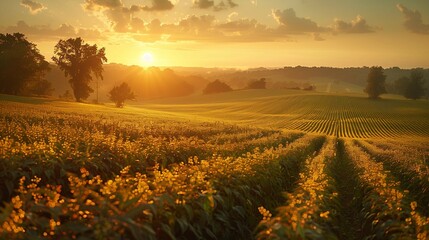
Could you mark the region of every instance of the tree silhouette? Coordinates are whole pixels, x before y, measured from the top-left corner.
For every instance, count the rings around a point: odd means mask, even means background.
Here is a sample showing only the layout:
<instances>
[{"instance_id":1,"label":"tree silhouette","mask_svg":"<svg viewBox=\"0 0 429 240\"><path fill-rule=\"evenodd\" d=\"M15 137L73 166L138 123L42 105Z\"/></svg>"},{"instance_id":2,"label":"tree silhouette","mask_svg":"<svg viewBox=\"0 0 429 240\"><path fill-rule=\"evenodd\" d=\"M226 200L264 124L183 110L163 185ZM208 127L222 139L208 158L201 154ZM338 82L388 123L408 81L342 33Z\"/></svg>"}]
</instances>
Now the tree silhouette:
<instances>
[{"instance_id":1,"label":"tree silhouette","mask_svg":"<svg viewBox=\"0 0 429 240\"><path fill-rule=\"evenodd\" d=\"M410 79L407 77L403 76L394 81L393 86L393 93L395 93L403 95L405 94L405 91L409 83Z\"/></svg>"},{"instance_id":2,"label":"tree silhouette","mask_svg":"<svg viewBox=\"0 0 429 240\"><path fill-rule=\"evenodd\" d=\"M247 88L250 89L266 89L266 79L264 78L259 79L261 80L256 80L248 83L248 84Z\"/></svg>"},{"instance_id":3,"label":"tree silhouette","mask_svg":"<svg viewBox=\"0 0 429 240\"><path fill-rule=\"evenodd\" d=\"M103 63L108 61L105 55L105 48L98 49L96 44L93 45L85 44L83 40L80 38L71 38L67 40L60 40L55 47L53 61L58 65L60 69L64 71L66 77L70 77L69 81L71 85L75 99L79 102L88 98L93 89L89 85L93 78L93 76L98 79L103 79L102 73L103 69Z\"/></svg>"},{"instance_id":4,"label":"tree silhouette","mask_svg":"<svg viewBox=\"0 0 429 240\"><path fill-rule=\"evenodd\" d=\"M381 94L386 93L385 82L386 76L383 72L383 68L378 66L374 66L370 68L370 71L367 78L367 85L365 89L364 90L365 93L367 93L369 98L374 99L378 99Z\"/></svg>"},{"instance_id":5,"label":"tree silhouette","mask_svg":"<svg viewBox=\"0 0 429 240\"><path fill-rule=\"evenodd\" d=\"M51 96L54 90L52 87L52 83L46 80L42 80L40 81L35 82L29 86L29 94L40 96Z\"/></svg>"},{"instance_id":6,"label":"tree silhouette","mask_svg":"<svg viewBox=\"0 0 429 240\"><path fill-rule=\"evenodd\" d=\"M406 84L404 93L404 97L415 100L421 98L424 94L425 93L423 77L423 73L421 69L414 69L411 73L407 83Z\"/></svg>"},{"instance_id":7,"label":"tree silhouette","mask_svg":"<svg viewBox=\"0 0 429 240\"><path fill-rule=\"evenodd\" d=\"M232 88L228 85L226 83L222 82L217 79L215 81L208 83L205 89L203 90L203 94L210 94L223 92L232 91Z\"/></svg>"},{"instance_id":8,"label":"tree silhouette","mask_svg":"<svg viewBox=\"0 0 429 240\"><path fill-rule=\"evenodd\" d=\"M0 34L0 93L11 94L15 95L28 93L31 86L35 86L38 82L43 81L46 73L50 68L48 63L40 53L35 44L28 41L23 33L14 33L12 34Z\"/></svg>"},{"instance_id":9,"label":"tree silhouette","mask_svg":"<svg viewBox=\"0 0 429 240\"><path fill-rule=\"evenodd\" d=\"M131 90L128 84L124 82L121 85L117 86L116 86L109 92L110 96L109 97L111 101L115 102L116 107L123 107L124 105L125 100L133 100L135 97L134 93Z\"/></svg>"}]
</instances>

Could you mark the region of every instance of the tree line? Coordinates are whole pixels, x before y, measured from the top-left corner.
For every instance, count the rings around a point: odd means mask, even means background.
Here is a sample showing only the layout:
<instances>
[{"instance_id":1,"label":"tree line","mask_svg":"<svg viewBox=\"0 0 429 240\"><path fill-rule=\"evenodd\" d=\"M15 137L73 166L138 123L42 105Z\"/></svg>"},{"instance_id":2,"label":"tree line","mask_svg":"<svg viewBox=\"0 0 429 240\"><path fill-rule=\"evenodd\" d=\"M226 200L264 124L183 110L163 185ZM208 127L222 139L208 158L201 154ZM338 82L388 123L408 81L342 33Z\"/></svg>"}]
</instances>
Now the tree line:
<instances>
[{"instance_id":1,"label":"tree line","mask_svg":"<svg viewBox=\"0 0 429 240\"><path fill-rule=\"evenodd\" d=\"M424 96L427 90L424 86L425 80L423 74L422 69L414 69L410 72L410 76L405 76L401 77L395 81L393 85L395 93L403 95L405 98L414 100L419 99ZM387 93L386 86L386 76L383 71L383 67L378 66L371 67L367 77L367 85L363 92L367 93L369 98L374 99L378 99L381 94Z\"/></svg>"},{"instance_id":2,"label":"tree line","mask_svg":"<svg viewBox=\"0 0 429 240\"><path fill-rule=\"evenodd\" d=\"M16 95L50 95L53 90L50 82L45 79L45 75L50 69L49 64L40 53L35 44L28 41L23 33L14 33L12 34L0 34L0 93ZM79 102L86 100L94 91L90 83L96 80L96 88L99 88L99 80L103 80L103 64L107 62L105 48L98 48L97 44L91 45L86 43L79 37L65 40L59 40L54 49L54 55L52 59L67 78L72 89L75 100ZM399 78L392 84L386 84L386 77L383 67L370 67L367 79L367 84L364 90L370 98L376 99L382 94L388 92L400 94L409 99L417 99L423 97L426 91L423 70L419 69L412 70L409 76L403 76ZM114 87L109 91L109 97L118 107L122 107L125 100L132 99L136 96L126 82ZM309 77L306 75L322 71L325 75L339 74L341 77L344 71L340 72L332 68L318 68L294 67L274 71L286 71L297 77ZM221 81L217 80L208 84L204 90L203 94L231 91L231 87ZM262 78L258 80L249 82L246 89L266 89L266 79ZM162 73L168 78L174 78L174 73L168 69ZM98 90L97 92L97 103L98 101ZM351 69L358 72L358 69Z\"/></svg>"},{"instance_id":3,"label":"tree line","mask_svg":"<svg viewBox=\"0 0 429 240\"><path fill-rule=\"evenodd\" d=\"M49 95L53 90L50 83L45 78L46 73L50 70L49 64L37 48L35 44L28 41L23 33L19 33L7 34L0 34L0 93L4 94L21 95L35 94L36 95ZM98 48L96 44L92 45L85 43L83 39L79 37L65 40L59 40L54 49L54 55L52 59L64 73L65 76L69 78L69 82L72 89L74 98L79 102L87 99L94 90L90 84L95 76L98 85L98 80L103 80L103 64L107 62L105 52L105 48ZM122 107L125 100L134 98L134 94L126 83L122 83L121 85L113 88L110 92L110 99L115 102L116 106Z\"/></svg>"}]
</instances>

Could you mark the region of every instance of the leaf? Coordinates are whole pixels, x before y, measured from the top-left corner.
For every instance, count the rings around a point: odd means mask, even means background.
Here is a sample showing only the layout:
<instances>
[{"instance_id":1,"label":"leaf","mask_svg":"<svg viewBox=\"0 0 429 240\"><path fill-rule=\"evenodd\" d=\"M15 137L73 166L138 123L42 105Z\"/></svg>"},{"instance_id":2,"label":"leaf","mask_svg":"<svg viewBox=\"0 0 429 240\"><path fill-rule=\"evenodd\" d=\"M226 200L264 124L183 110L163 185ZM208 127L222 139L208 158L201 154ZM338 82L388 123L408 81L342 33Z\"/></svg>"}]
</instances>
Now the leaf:
<instances>
[{"instance_id":1,"label":"leaf","mask_svg":"<svg viewBox=\"0 0 429 240\"><path fill-rule=\"evenodd\" d=\"M5 181L5 186L6 184L7 190L9 195L12 195L14 189L13 187L14 185L12 181Z\"/></svg>"},{"instance_id":2,"label":"leaf","mask_svg":"<svg viewBox=\"0 0 429 240\"><path fill-rule=\"evenodd\" d=\"M211 202L209 198L205 198L203 204L203 208L206 213L211 213L212 209L212 207L210 206L212 206Z\"/></svg>"},{"instance_id":3,"label":"leaf","mask_svg":"<svg viewBox=\"0 0 429 240\"><path fill-rule=\"evenodd\" d=\"M143 205L139 205L141 206L138 206L132 209L125 214L125 216L131 219L133 219L137 216L141 214L143 214L143 210L147 209L147 207Z\"/></svg>"},{"instance_id":4,"label":"leaf","mask_svg":"<svg viewBox=\"0 0 429 240\"><path fill-rule=\"evenodd\" d=\"M140 198L140 196L136 197L135 197L128 200L123 203L122 204L122 208L127 208L131 205L132 205L137 202Z\"/></svg>"},{"instance_id":5,"label":"leaf","mask_svg":"<svg viewBox=\"0 0 429 240\"><path fill-rule=\"evenodd\" d=\"M188 228L189 224L187 219L185 218L176 218L176 221L178 224L182 234L185 233Z\"/></svg>"},{"instance_id":6,"label":"leaf","mask_svg":"<svg viewBox=\"0 0 429 240\"><path fill-rule=\"evenodd\" d=\"M205 228L205 231L208 236L212 239L217 239L216 235L208 228Z\"/></svg>"},{"instance_id":7,"label":"leaf","mask_svg":"<svg viewBox=\"0 0 429 240\"><path fill-rule=\"evenodd\" d=\"M192 207L190 205L186 204L185 206L184 204L184 208L186 211L187 217L190 219L192 219L194 215L194 213Z\"/></svg>"},{"instance_id":8,"label":"leaf","mask_svg":"<svg viewBox=\"0 0 429 240\"><path fill-rule=\"evenodd\" d=\"M168 237L173 240L176 239L174 235L171 230L170 226L166 224L162 224L161 227L162 231L166 234L167 234Z\"/></svg>"},{"instance_id":9,"label":"leaf","mask_svg":"<svg viewBox=\"0 0 429 240\"><path fill-rule=\"evenodd\" d=\"M246 214L244 208L241 206L234 206L233 208L233 212L237 213L240 217L244 219Z\"/></svg>"},{"instance_id":10,"label":"leaf","mask_svg":"<svg viewBox=\"0 0 429 240\"><path fill-rule=\"evenodd\" d=\"M83 233L89 230L90 230L87 226L82 223L76 222L70 222L63 224L63 228L64 226L67 230L68 229L72 230L73 233Z\"/></svg>"},{"instance_id":11,"label":"leaf","mask_svg":"<svg viewBox=\"0 0 429 240\"><path fill-rule=\"evenodd\" d=\"M151 225L147 224L143 224L142 226L142 230L144 230L144 231L152 236L155 236L156 234L156 233Z\"/></svg>"}]
</instances>

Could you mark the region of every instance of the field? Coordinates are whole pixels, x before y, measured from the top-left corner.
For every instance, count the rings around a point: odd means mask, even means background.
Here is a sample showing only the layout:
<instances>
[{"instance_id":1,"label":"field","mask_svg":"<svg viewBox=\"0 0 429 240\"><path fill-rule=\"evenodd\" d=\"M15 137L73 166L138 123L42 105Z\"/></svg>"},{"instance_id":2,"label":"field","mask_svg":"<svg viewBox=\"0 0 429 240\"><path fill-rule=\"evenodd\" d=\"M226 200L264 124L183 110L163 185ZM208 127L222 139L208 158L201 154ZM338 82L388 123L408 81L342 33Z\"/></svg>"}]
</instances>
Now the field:
<instances>
[{"instance_id":1,"label":"field","mask_svg":"<svg viewBox=\"0 0 429 240\"><path fill-rule=\"evenodd\" d=\"M429 101L411 101L389 98L373 102L359 95L344 95L286 90L248 90L209 96L198 96L134 104L118 110L109 105L96 105L20 97L0 96L0 208L0 239L279 239L429 239Z\"/></svg>"},{"instance_id":2,"label":"field","mask_svg":"<svg viewBox=\"0 0 429 240\"><path fill-rule=\"evenodd\" d=\"M410 136L427 138L429 134L429 107L427 101L406 101L392 97L388 99L377 101L372 101L359 94L349 95L326 94L289 90L247 90L238 93L233 92L212 96L198 96L191 98L164 100L160 105L159 101L143 105L146 108L170 112L179 112L189 116L204 116L221 121L229 121L233 123L243 123L260 127L289 130L297 130L306 132L317 133L346 138L403 137Z\"/></svg>"}]
</instances>

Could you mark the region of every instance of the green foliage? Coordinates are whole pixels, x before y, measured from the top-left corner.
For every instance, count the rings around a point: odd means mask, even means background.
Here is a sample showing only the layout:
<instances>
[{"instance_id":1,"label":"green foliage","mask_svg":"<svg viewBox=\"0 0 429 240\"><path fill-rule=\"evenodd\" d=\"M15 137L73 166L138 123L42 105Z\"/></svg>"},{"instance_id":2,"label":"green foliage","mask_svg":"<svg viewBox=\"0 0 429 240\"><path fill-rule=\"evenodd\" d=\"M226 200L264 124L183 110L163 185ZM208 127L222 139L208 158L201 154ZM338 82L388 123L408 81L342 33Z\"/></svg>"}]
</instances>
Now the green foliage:
<instances>
[{"instance_id":1,"label":"green foliage","mask_svg":"<svg viewBox=\"0 0 429 240\"><path fill-rule=\"evenodd\" d=\"M222 82L217 79L215 81L208 83L206 87L203 91L203 94L211 94L225 92L232 91L232 88L228 85L226 83Z\"/></svg>"},{"instance_id":2,"label":"green foliage","mask_svg":"<svg viewBox=\"0 0 429 240\"><path fill-rule=\"evenodd\" d=\"M73 100L73 96L70 92L69 90L66 90L64 93L59 95L60 100L61 99L68 100Z\"/></svg>"},{"instance_id":3,"label":"green foliage","mask_svg":"<svg viewBox=\"0 0 429 240\"><path fill-rule=\"evenodd\" d=\"M103 63L108 61L105 55L105 48L98 49L96 45L85 44L81 38L72 38L65 40L60 40L55 47L53 60L64 73L66 77L70 77L69 81L77 102L87 99L94 90L89 86L93 78L92 74L98 79L103 79L102 73L103 71Z\"/></svg>"},{"instance_id":4,"label":"green foliage","mask_svg":"<svg viewBox=\"0 0 429 240\"><path fill-rule=\"evenodd\" d=\"M119 111L102 106L59 102L31 104L13 101L12 96L7 96L8 100L0 103L0 239L7 239L251 239L253 235L261 239L289 238L294 239L339 239L355 236L342 234L339 221L351 212L340 210L350 205L345 200L356 201L357 225L362 238L384 238L427 239L429 231L429 219L423 208L427 202L428 166L420 154L428 152L427 141L415 139L410 143L402 139L389 145L382 145L382 165L372 159L379 156L376 143L367 143L365 152L351 140L347 138L345 147L334 138L318 135L261 129L214 122L177 120L167 115L123 109ZM341 197L347 191L356 199ZM416 146L409 150L404 145ZM391 172L385 170L391 164Z\"/></svg>"},{"instance_id":5,"label":"green foliage","mask_svg":"<svg viewBox=\"0 0 429 240\"><path fill-rule=\"evenodd\" d=\"M409 78L404 76L399 78L394 82L394 91L392 92L399 94L404 95L405 92L408 84L409 84Z\"/></svg>"},{"instance_id":6,"label":"green foliage","mask_svg":"<svg viewBox=\"0 0 429 240\"><path fill-rule=\"evenodd\" d=\"M39 80L41 81L32 82L30 86L28 86L28 90L30 94L38 96L51 96L54 90L52 87L52 85L49 81L45 80Z\"/></svg>"},{"instance_id":7,"label":"green foliage","mask_svg":"<svg viewBox=\"0 0 429 240\"><path fill-rule=\"evenodd\" d=\"M180 101L179 105L172 100L170 102L164 101L160 104L146 104L145 108L156 110L178 113L189 116L202 116L217 119L221 121L230 121L236 123L243 123L272 128L277 128L323 134L348 138L357 138L422 136L427 137L429 133L429 109L426 101L418 101L412 102L401 99L386 98L382 101L369 101L366 97L316 93L291 91L280 89L267 91L257 91L253 90L243 91L236 91L224 94L220 97L214 96L194 96Z\"/></svg>"},{"instance_id":8,"label":"green foliage","mask_svg":"<svg viewBox=\"0 0 429 240\"><path fill-rule=\"evenodd\" d=\"M384 68L375 66L370 68L370 71L367 78L367 84L365 89L364 90L365 93L367 93L369 98L374 99L378 99L381 94L386 93L385 84L386 75L383 73L383 69Z\"/></svg>"},{"instance_id":9,"label":"green foliage","mask_svg":"<svg viewBox=\"0 0 429 240\"><path fill-rule=\"evenodd\" d=\"M424 84L423 73L421 69L414 69L410 74L410 78L405 86L404 93L404 97L415 100L421 98L425 93Z\"/></svg>"},{"instance_id":10,"label":"green foliage","mask_svg":"<svg viewBox=\"0 0 429 240\"><path fill-rule=\"evenodd\" d=\"M134 94L127 83L123 82L121 85L117 86L116 86L109 92L110 96L109 97L111 101L115 102L116 107L123 107L124 105L125 100L132 100L135 98Z\"/></svg>"},{"instance_id":11,"label":"green foliage","mask_svg":"<svg viewBox=\"0 0 429 240\"><path fill-rule=\"evenodd\" d=\"M41 54L34 43L29 42L23 34L19 33L12 34L0 34L0 93L13 94L13 95L24 94L31 94L33 90L37 94L42 92L44 94L49 92L50 87L46 85L47 81L43 79L46 73L49 69L49 64ZM47 87L46 92L43 92L43 87Z\"/></svg>"}]
</instances>

